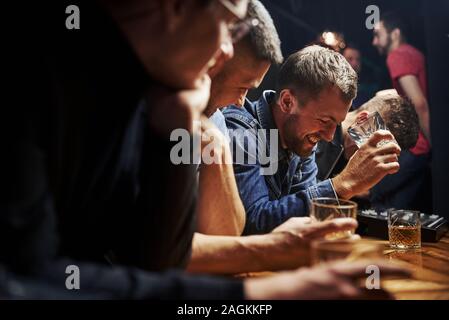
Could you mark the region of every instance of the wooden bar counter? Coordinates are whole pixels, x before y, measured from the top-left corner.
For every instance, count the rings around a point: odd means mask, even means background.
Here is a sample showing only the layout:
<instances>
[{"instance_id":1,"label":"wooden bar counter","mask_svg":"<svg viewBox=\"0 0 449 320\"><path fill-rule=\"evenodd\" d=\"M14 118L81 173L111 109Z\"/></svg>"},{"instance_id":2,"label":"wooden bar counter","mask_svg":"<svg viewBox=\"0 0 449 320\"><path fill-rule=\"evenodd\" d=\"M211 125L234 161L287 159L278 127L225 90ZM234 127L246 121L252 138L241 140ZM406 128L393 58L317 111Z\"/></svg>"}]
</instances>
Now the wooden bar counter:
<instances>
[{"instance_id":1,"label":"wooden bar counter","mask_svg":"<svg viewBox=\"0 0 449 320\"><path fill-rule=\"evenodd\" d=\"M384 254L385 258L391 261L399 261L404 262L413 272L414 276L410 279L399 279L382 281L382 286L393 294L397 300L449 300L449 232L436 243L422 243L422 248L418 250L400 251L391 249L387 241L363 237L363 239L372 242L381 244L385 246ZM272 272L258 272L239 275L241 277L264 276L275 274Z\"/></svg>"},{"instance_id":2,"label":"wooden bar counter","mask_svg":"<svg viewBox=\"0 0 449 320\"><path fill-rule=\"evenodd\" d=\"M405 280L388 280L384 282L384 287L394 294L397 299L436 300L449 300L449 234L447 233L438 243L422 243L422 248L414 251L398 251L390 249L387 241L381 241L374 239L369 240L385 244L386 249L384 252L386 258L392 260L398 259L407 263L414 272L414 278Z\"/></svg>"}]
</instances>

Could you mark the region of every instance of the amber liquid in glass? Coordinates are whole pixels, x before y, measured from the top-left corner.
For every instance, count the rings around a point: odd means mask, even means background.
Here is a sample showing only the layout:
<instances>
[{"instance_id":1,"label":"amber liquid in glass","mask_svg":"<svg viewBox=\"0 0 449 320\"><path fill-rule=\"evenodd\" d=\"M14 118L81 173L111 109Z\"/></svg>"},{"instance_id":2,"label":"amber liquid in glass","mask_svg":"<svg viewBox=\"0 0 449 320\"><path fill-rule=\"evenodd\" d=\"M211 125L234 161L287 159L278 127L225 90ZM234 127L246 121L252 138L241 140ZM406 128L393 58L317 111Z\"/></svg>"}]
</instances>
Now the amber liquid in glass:
<instances>
[{"instance_id":1,"label":"amber liquid in glass","mask_svg":"<svg viewBox=\"0 0 449 320\"><path fill-rule=\"evenodd\" d=\"M389 232L390 246L401 249L421 248L421 229L419 225L415 226L389 226Z\"/></svg>"}]
</instances>

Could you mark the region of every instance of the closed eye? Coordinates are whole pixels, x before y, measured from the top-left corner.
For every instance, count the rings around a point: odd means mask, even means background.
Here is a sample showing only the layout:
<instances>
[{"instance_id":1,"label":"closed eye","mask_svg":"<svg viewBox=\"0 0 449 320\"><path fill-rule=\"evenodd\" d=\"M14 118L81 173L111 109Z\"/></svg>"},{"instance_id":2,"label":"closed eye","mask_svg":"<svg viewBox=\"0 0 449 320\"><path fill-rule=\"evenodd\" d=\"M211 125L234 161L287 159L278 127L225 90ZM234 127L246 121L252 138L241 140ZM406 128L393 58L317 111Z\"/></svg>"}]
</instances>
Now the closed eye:
<instances>
[{"instance_id":1,"label":"closed eye","mask_svg":"<svg viewBox=\"0 0 449 320\"><path fill-rule=\"evenodd\" d=\"M317 119L321 124L325 125L329 124L330 121L329 120Z\"/></svg>"}]
</instances>

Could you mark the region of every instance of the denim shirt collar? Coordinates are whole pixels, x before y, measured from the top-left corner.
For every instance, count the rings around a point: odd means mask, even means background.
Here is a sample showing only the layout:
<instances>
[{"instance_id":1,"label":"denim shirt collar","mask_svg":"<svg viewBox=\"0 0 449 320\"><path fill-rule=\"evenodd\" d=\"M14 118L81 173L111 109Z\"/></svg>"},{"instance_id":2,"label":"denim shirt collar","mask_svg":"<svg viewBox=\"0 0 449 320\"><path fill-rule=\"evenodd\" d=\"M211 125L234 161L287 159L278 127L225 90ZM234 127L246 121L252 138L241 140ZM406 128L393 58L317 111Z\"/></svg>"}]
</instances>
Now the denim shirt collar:
<instances>
[{"instance_id":1,"label":"denim shirt collar","mask_svg":"<svg viewBox=\"0 0 449 320\"><path fill-rule=\"evenodd\" d=\"M265 90L262 95L258 101L256 101L255 111L258 119L263 129L278 129L274 121L270 104L274 101L276 92L271 90Z\"/></svg>"},{"instance_id":2,"label":"denim shirt collar","mask_svg":"<svg viewBox=\"0 0 449 320\"><path fill-rule=\"evenodd\" d=\"M276 125L272 114L271 105L274 101L276 92L272 90L265 90L259 100L255 101L255 112L260 124L263 129L274 129L278 130ZM299 161L300 159L298 156L286 149L284 149L279 143L278 152L278 161L281 161L285 159L293 159L297 156ZM279 141L280 143L280 136Z\"/></svg>"}]
</instances>

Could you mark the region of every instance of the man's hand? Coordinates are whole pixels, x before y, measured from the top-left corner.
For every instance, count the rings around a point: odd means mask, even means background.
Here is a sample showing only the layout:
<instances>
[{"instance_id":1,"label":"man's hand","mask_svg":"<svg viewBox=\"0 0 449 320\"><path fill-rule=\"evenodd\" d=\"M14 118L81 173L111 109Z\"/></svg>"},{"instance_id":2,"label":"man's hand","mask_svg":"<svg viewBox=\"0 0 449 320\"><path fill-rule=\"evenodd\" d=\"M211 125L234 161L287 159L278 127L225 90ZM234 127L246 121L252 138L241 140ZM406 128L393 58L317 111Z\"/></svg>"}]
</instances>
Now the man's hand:
<instances>
[{"instance_id":1,"label":"man's hand","mask_svg":"<svg viewBox=\"0 0 449 320\"><path fill-rule=\"evenodd\" d=\"M312 222L310 218L292 218L268 234L234 237L236 236L213 236L196 233L193 242L191 260L187 271L202 273L231 274L254 272L284 270L292 270L302 266L309 265L310 259L310 242L315 239L320 239L329 233L355 229L357 225L356 220L349 218L341 218L323 222Z\"/></svg>"},{"instance_id":2,"label":"man's hand","mask_svg":"<svg viewBox=\"0 0 449 320\"><path fill-rule=\"evenodd\" d=\"M356 229L358 224L356 220L351 218L339 218L322 222L313 222L310 217L295 217L290 219L272 231L272 233L287 233L297 238L305 244L306 244L313 240L322 238L330 233L347 231Z\"/></svg>"},{"instance_id":3,"label":"man's hand","mask_svg":"<svg viewBox=\"0 0 449 320\"><path fill-rule=\"evenodd\" d=\"M165 135L169 135L175 129L182 128L187 130L191 133L200 128L194 128L194 121L199 121L202 113L206 107L209 99L211 81L208 75L198 80L195 89L177 90L161 86L157 87L153 86L146 94L147 99L149 120L151 128L160 134Z\"/></svg>"},{"instance_id":4,"label":"man's hand","mask_svg":"<svg viewBox=\"0 0 449 320\"><path fill-rule=\"evenodd\" d=\"M400 147L396 144L393 136L390 132L383 130L379 130L373 134L367 142L361 146L359 150L351 157L346 167L339 175L332 179L333 184L336 192L341 198L348 199L357 194L366 192L380 181L385 175L396 173L399 169L398 157L401 151ZM391 140L391 141L377 148L377 144L383 140Z\"/></svg>"},{"instance_id":5,"label":"man's hand","mask_svg":"<svg viewBox=\"0 0 449 320\"><path fill-rule=\"evenodd\" d=\"M259 300L264 299L392 299L393 295L382 289L378 289L368 290L362 285L367 277L366 268L370 265L375 265L379 267L381 277L410 277L410 272L402 267L392 265L391 263L382 260L380 261L370 261L348 262L344 261L332 264L321 265L316 267L300 269L296 271L284 273L270 277L249 279L245 280L244 285L245 297L250 300L253 299Z\"/></svg>"},{"instance_id":6,"label":"man's hand","mask_svg":"<svg viewBox=\"0 0 449 320\"><path fill-rule=\"evenodd\" d=\"M268 260L261 263L270 267L264 270L270 270L293 269L302 266L310 265L310 245L313 240L323 239L327 234L352 230L357 229L357 220L350 218L340 218L322 222L316 222L308 217L295 217L290 219L272 231L271 233L261 236L268 240L271 245L272 249L266 248L267 256ZM360 238L358 235L353 235L354 239Z\"/></svg>"}]
</instances>

